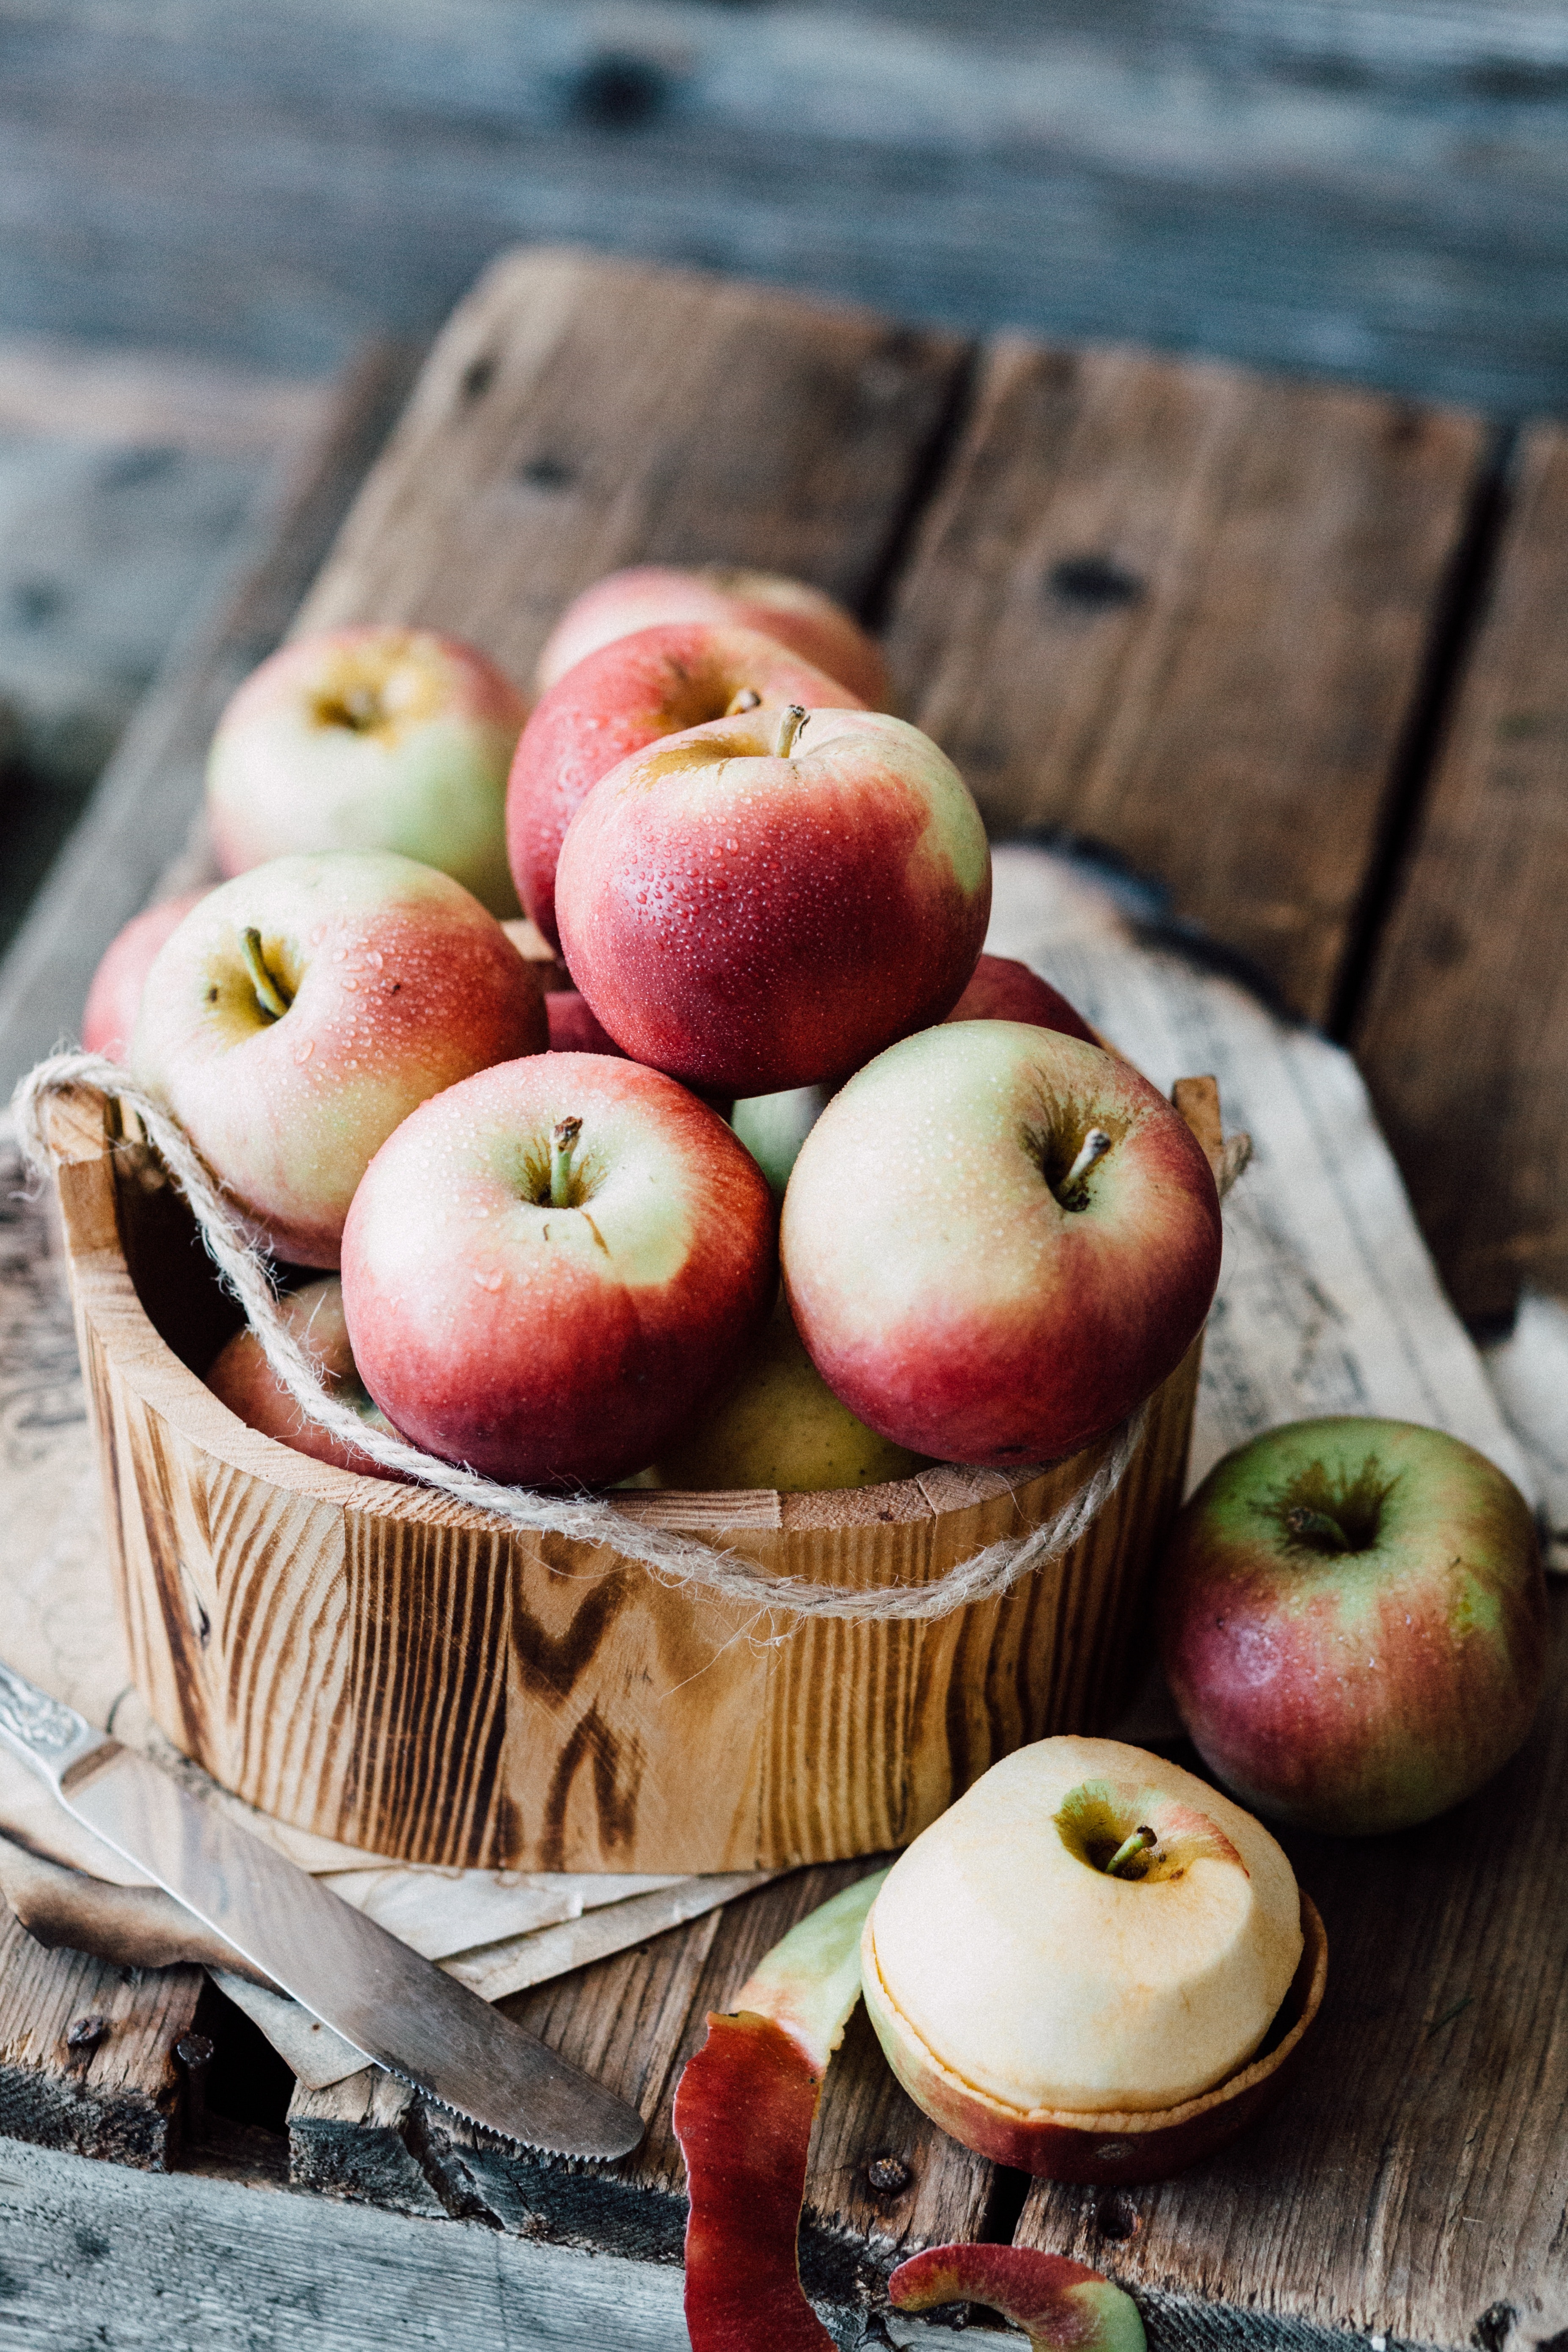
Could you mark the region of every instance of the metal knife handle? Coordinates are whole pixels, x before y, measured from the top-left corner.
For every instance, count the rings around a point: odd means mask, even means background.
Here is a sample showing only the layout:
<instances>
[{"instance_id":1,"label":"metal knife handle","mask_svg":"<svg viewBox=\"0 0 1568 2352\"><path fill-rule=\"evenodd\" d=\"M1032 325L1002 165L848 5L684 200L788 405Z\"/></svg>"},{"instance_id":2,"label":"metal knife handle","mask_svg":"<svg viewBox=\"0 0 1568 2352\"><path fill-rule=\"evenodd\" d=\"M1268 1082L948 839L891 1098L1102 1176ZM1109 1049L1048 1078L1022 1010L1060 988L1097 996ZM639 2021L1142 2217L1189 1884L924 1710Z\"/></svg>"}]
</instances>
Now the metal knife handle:
<instances>
[{"instance_id":1,"label":"metal knife handle","mask_svg":"<svg viewBox=\"0 0 1568 2352\"><path fill-rule=\"evenodd\" d=\"M69 1762L105 1742L105 1736L92 1727L82 1716L0 1663L0 1739L56 1787Z\"/></svg>"}]
</instances>

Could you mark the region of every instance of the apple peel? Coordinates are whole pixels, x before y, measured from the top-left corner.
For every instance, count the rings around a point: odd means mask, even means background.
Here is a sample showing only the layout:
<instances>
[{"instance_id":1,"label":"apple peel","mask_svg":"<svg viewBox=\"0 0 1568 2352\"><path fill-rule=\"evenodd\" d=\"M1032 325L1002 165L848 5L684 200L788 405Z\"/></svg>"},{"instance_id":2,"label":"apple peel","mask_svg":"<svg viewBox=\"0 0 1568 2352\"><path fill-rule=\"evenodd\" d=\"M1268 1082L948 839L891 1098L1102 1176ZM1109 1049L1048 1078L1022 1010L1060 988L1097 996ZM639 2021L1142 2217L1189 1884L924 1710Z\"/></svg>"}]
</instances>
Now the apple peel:
<instances>
[{"instance_id":1,"label":"apple peel","mask_svg":"<svg viewBox=\"0 0 1568 2352\"><path fill-rule=\"evenodd\" d=\"M1100 2274L1069 2259L1016 2246L960 2243L928 2249L895 2268L889 2281L889 2301L900 2312L924 2312L957 2301L977 2302L995 2309L1026 2334L1035 2352L1145 2352L1145 2331L1132 2298Z\"/></svg>"},{"instance_id":2,"label":"apple peel","mask_svg":"<svg viewBox=\"0 0 1568 2352\"><path fill-rule=\"evenodd\" d=\"M693 2352L745 2352L764 2342L772 2352L832 2352L833 2340L816 2316L800 2284L797 2244L811 2131L824 2075L860 1992L859 1942L866 1915L886 1875L885 1870L860 1880L805 1916L767 1954L740 1990L735 2013L710 2013L706 2041L687 2063L676 2090L672 2119L689 2174L685 2310Z\"/></svg>"}]
</instances>

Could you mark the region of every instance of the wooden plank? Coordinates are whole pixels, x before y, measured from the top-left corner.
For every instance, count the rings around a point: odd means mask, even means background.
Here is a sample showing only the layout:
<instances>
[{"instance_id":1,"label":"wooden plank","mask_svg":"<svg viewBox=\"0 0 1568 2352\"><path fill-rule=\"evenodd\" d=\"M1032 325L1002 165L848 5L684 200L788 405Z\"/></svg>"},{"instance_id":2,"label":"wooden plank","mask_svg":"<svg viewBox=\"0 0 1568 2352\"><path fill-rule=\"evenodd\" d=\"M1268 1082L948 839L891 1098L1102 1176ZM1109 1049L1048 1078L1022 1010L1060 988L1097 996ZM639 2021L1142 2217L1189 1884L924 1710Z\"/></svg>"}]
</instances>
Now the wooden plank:
<instances>
[{"instance_id":1,"label":"wooden plank","mask_svg":"<svg viewBox=\"0 0 1568 2352\"><path fill-rule=\"evenodd\" d=\"M0 1096L6 1095L18 1076L78 1026L88 981L104 947L125 920L140 908L184 845L201 800L206 748L216 719L239 679L277 643L408 385L415 355L407 349L381 346L367 353L329 404L321 429L256 519L217 600L174 646L97 785L80 822L53 867L0 968Z\"/></svg>"},{"instance_id":2,"label":"wooden plank","mask_svg":"<svg viewBox=\"0 0 1568 2352\"><path fill-rule=\"evenodd\" d=\"M1442 594L1481 475L1487 438L1478 420L1123 352L1063 352L1008 339L988 352L964 436L928 514L895 603L889 649L911 715L952 754L997 830L1052 825L1104 845L1168 887L1175 913L1197 920L1255 962L1298 1011L1321 1019L1329 1008L1399 773L1401 749Z\"/></svg>"},{"instance_id":3,"label":"wooden plank","mask_svg":"<svg viewBox=\"0 0 1568 2352\"><path fill-rule=\"evenodd\" d=\"M1521 1280L1568 1294L1568 797L1563 788L1568 745L1568 639L1562 625L1568 584L1568 431L1542 423L1524 436L1482 625L1468 661L1437 765L1382 932L1352 1040L1431 1245L1462 1313L1482 1318L1511 1314Z\"/></svg>"},{"instance_id":4,"label":"wooden plank","mask_svg":"<svg viewBox=\"0 0 1568 2352\"><path fill-rule=\"evenodd\" d=\"M544 2157L520 2157L392 2085L374 2095L364 2074L319 2093L296 2092L289 2120L294 2177L346 2195L389 2202L380 2179L364 2168L363 2122L372 2095L382 2099L379 2126L416 2156L448 2212L484 2215L510 2233L666 2266L679 2262L686 2219L685 2172L669 2118L680 2068L705 2034L708 2011L726 2008L761 1955L808 1910L876 1864L869 1861L801 1871L683 1929L502 2004L509 2012L638 2105L649 2126L642 2147L615 2167L591 2167ZM894 2081L859 2012L828 2073L813 2142L800 2249L806 2291L846 2327L880 2301L886 2273L903 2253L925 2243L984 2235L992 2227L997 2190L993 2168L944 2137L919 2114ZM868 2167L879 2157L889 2160L883 2189L874 2186Z\"/></svg>"},{"instance_id":5,"label":"wooden plank","mask_svg":"<svg viewBox=\"0 0 1568 2352\"><path fill-rule=\"evenodd\" d=\"M1513 409L1559 404L1568 380L1563 37L1555 0L1480 8L1414 0L1122 0L1026 9L993 0L856 0L849 7L584 6L579 0L447 0L437 15L410 0L256 0L242 11L208 0L150 13L140 0L7 0L0 134L9 236L0 255L0 309L28 326L239 352L285 370L332 365L365 331L426 331L500 246L531 233L748 273L984 331L1016 323L1063 337L1124 337Z\"/></svg>"},{"instance_id":6,"label":"wooden plank","mask_svg":"<svg viewBox=\"0 0 1568 2352\"><path fill-rule=\"evenodd\" d=\"M205 1979L201 1969L128 1970L68 1949L47 1949L32 1938L0 1903L0 2134L122 2165L164 2170L177 2151L185 2078L174 2047L190 2030Z\"/></svg>"},{"instance_id":7,"label":"wooden plank","mask_svg":"<svg viewBox=\"0 0 1568 2352\"><path fill-rule=\"evenodd\" d=\"M1568 1980L1563 1969L1563 1906L1551 1831L1568 1813L1568 1588L1554 1585L1547 1699L1530 1742L1499 1779L1454 1813L1397 1836L1354 1842L1287 1835L1282 1840L1329 1927L1331 1978L1315 2043L1280 2109L1227 2151L1167 2185L1112 2193L1036 2184L1019 2225L1018 2240L1094 2263L1138 2293L1174 2298L1173 2340L1213 2342L1225 2325L1251 2329L1258 2314L1429 2346L1556 2344L1568 2326Z\"/></svg>"},{"instance_id":8,"label":"wooden plank","mask_svg":"<svg viewBox=\"0 0 1568 2352\"><path fill-rule=\"evenodd\" d=\"M857 606L871 594L894 544L919 471L956 393L965 353L955 337L911 332L868 315L806 307L757 288L546 251L508 255L489 271L442 334L400 427L369 480L296 625L301 631L363 618L422 622L472 638L525 683L548 628L573 593L632 560L757 562L811 580Z\"/></svg>"}]
</instances>

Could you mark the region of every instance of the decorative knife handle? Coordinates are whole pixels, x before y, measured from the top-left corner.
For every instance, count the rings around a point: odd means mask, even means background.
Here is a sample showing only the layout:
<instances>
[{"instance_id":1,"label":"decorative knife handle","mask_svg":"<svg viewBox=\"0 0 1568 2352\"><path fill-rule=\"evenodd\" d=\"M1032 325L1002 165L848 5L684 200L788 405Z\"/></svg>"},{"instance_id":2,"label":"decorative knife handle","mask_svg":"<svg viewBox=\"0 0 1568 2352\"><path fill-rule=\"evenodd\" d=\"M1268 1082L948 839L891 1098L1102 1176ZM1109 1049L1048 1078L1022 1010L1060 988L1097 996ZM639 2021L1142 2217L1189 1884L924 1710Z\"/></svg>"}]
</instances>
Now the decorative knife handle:
<instances>
[{"instance_id":1,"label":"decorative knife handle","mask_svg":"<svg viewBox=\"0 0 1568 2352\"><path fill-rule=\"evenodd\" d=\"M57 1781L68 1760L100 1743L102 1737L77 1711L57 1700L7 1667L0 1664L0 1738L52 1781Z\"/></svg>"}]
</instances>

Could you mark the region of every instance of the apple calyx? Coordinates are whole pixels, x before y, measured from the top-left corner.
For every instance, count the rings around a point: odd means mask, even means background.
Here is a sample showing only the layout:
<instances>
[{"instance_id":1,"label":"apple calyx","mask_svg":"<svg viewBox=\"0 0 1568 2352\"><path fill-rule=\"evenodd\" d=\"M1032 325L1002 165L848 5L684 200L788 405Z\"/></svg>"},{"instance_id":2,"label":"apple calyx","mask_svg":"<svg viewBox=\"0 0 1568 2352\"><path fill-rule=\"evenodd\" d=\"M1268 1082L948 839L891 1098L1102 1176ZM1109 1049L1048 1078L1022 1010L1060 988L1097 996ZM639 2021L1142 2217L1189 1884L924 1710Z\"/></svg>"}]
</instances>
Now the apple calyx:
<instances>
[{"instance_id":1,"label":"apple calyx","mask_svg":"<svg viewBox=\"0 0 1568 2352\"><path fill-rule=\"evenodd\" d=\"M1111 1147L1112 1138L1102 1129L1095 1127L1089 1129L1058 1193L1059 1204L1068 1212L1081 1211L1088 1206L1089 1199L1086 1179L1092 1169Z\"/></svg>"},{"instance_id":2,"label":"apple calyx","mask_svg":"<svg viewBox=\"0 0 1568 2352\"><path fill-rule=\"evenodd\" d=\"M807 713L801 705L792 704L784 708L780 717L774 746L774 756L782 759L789 756L806 720Z\"/></svg>"},{"instance_id":3,"label":"apple calyx","mask_svg":"<svg viewBox=\"0 0 1568 2352\"><path fill-rule=\"evenodd\" d=\"M573 1205L572 1162L583 1123L580 1117L567 1116L557 1120L552 1129L549 1205L558 1209Z\"/></svg>"},{"instance_id":4,"label":"apple calyx","mask_svg":"<svg viewBox=\"0 0 1568 2352\"><path fill-rule=\"evenodd\" d=\"M248 976L259 1007L272 1019L280 1019L288 1011L292 1001L266 963L259 929L255 927L247 927L241 933L241 948Z\"/></svg>"},{"instance_id":5,"label":"apple calyx","mask_svg":"<svg viewBox=\"0 0 1568 2352\"><path fill-rule=\"evenodd\" d=\"M1069 2259L1013 2245L960 2243L930 2248L896 2267L889 2279L889 2301L900 2312L923 2312L956 2301L978 2302L995 2309L1026 2334L1034 2352L1145 2352L1146 2337L1133 2298L1100 2274Z\"/></svg>"},{"instance_id":6,"label":"apple calyx","mask_svg":"<svg viewBox=\"0 0 1568 2352\"><path fill-rule=\"evenodd\" d=\"M814 2313L800 2284L797 2244L810 2137L823 2077L860 1992L859 1944L865 1918L886 1871L859 1880L803 1919L767 1953L738 1993L735 2013L709 2015L707 2039L684 2067L675 2095L672 2121L687 2168L689 2204L685 2246L685 2314L693 2352L832 2352L833 2340Z\"/></svg>"},{"instance_id":7,"label":"apple calyx","mask_svg":"<svg viewBox=\"0 0 1568 2352\"><path fill-rule=\"evenodd\" d=\"M383 724L386 716L380 696L375 688L362 681L337 694L327 694L317 699L314 713L317 722L325 727L339 727L355 734L371 733Z\"/></svg>"},{"instance_id":8,"label":"apple calyx","mask_svg":"<svg viewBox=\"0 0 1568 2352\"><path fill-rule=\"evenodd\" d=\"M1101 1780L1085 1780L1068 1792L1058 1810L1055 1823L1065 1845L1087 1866L1127 1885L1153 1884L1182 1877L1194 1862L1205 1857L1247 1868L1235 1844L1216 1824L1195 1808L1155 1790Z\"/></svg>"},{"instance_id":9,"label":"apple calyx","mask_svg":"<svg viewBox=\"0 0 1568 2352\"><path fill-rule=\"evenodd\" d=\"M1333 1557L1367 1551L1378 1544L1385 1506L1397 1480L1386 1476L1375 1454L1363 1462L1353 1477L1347 1472L1336 1480L1316 1461L1287 1486L1273 1506L1278 1522L1290 1544L1321 1556Z\"/></svg>"}]
</instances>

